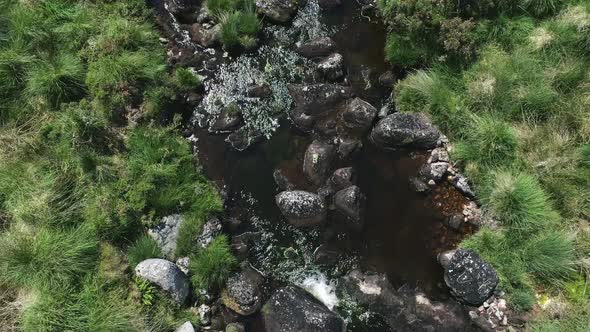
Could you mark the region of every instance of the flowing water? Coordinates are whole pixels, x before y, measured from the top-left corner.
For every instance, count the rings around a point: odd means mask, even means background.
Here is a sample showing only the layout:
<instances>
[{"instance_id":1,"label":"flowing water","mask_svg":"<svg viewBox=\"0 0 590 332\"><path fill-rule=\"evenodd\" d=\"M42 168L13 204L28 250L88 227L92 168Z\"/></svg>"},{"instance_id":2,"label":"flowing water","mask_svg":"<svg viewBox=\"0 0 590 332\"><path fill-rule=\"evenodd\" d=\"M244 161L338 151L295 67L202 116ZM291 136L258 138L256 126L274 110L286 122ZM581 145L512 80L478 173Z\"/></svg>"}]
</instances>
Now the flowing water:
<instances>
[{"instance_id":1,"label":"flowing water","mask_svg":"<svg viewBox=\"0 0 590 332\"><path fill-rule=\"evenodd\" d=\"M363 150L353 162L345 165L355 167L359 186L367 198L364 229L359 232L346 232L330 226L312 230L300 230L289 225L282 217L273 199L280 190L272 179L274 170L280 168L300 190L313 187L303 177L301 169L304 152L313 137L294 127L284 115L291 102L286 90L286 83L314 81L310 65L293 53L292 34L303 26L306 35L298 35L298 39L329 35L336 41L340 53L344 56L348 82L356 95L379 108L386 102L390 92L378 85L378 76L389 68L384 59L385 28L373 18L373 22L362 15L356 1L345 1L343 6L330 14L320 15L315 0L310 0L291 26L265 27L266 45L253 54L243 55L221 66L219 75L206 83L207 91L201 111L215 115L216 100L240 102L248 125L261 127L268 139L242 152L237 152L224 142L225 136L210 134L204 129L195 129L195 148L206 175L221 187L226 197L226 214L244 221L237 232L257 232L258 238L249 258L252 265L272 279L271 286L290 282L303 287L331 308L337 307L339 300L335 291L337 278L354 266L387 274L394 286L420 287L432 298L444 298L448 295L442 284L443 271L436 262L436 253L454 247L462 235L445 227L444 222L448 215L460 211L464 198L449 187L441 185L427 195L415 193L409 188L409 178L416 175L427 157L422 153L407 151L382 151L366 140ZM243 96L247 83L269 81L275 96L272 103L260 104ZM330 267L314 264L314 253L320 245L339 256L338 263ZM260 320L255 317L248 330L262 330Z\"/></svg>"}]
</instances>

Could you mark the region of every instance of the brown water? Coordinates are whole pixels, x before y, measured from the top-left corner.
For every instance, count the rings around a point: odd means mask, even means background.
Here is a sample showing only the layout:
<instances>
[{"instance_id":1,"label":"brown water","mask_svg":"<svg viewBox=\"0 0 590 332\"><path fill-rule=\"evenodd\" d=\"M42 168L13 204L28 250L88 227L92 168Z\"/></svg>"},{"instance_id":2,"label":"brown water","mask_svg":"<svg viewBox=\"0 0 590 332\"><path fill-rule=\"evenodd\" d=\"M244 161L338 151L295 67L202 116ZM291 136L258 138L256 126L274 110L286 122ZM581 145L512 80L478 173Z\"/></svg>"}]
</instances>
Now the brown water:
<instances>
[{"instance_id":1,"label":"brown water","mask_svg":"<svg viewBox=\"0 0 590 332\"><path fill-rule=\"evenodd\" d=\"M227 213L246 221L241 230L261 231L267 235L251 253L252 264L280 280L283 272L310 265L309 257L316 247L324 242L345 257L337 267L326 271L327 276L338 276L354 264L366 269L386 273L395 286L418 286L433 298L447 298L447 291L442 285L443 272L436 261L436 253L451 248L462 238L460 234L446 228L444 221L451 214L459 211L465 199L448 186L437 187L431 194L425 195L413 192L408 185L409 178L416 175L427 157L422 153L408 151L381 151L366 140L363 150L353 162L345 165L355 167L359 186L367 197L365 228L360 232L341 232L331 225L312 231L296 230L285 222L275 204L274 197L280 191L273 179L273 170L282 168L300 188L312 187L301 174L301 163L305 149L312 140L311 136L293 127L287 119L282 119L280 127L271 139L258 144L244 152L237 152L224 142L225 136L212 135L203 130L196 130L198 156L207 176L222 187L227 196ZM356 1L345 1L345 6L325 17L325 24L342 27L333 37L345 59L348 80L356 94L379 108L387 97L388 91L378 86L377 77L389 67L384 61L383 47L385 38L385 27L360 17ZM282 253L287 248L294 248L299 256L288 263ZM248 329L254 331L261 330L258 319Z\"/></svg>"}]
</instances>

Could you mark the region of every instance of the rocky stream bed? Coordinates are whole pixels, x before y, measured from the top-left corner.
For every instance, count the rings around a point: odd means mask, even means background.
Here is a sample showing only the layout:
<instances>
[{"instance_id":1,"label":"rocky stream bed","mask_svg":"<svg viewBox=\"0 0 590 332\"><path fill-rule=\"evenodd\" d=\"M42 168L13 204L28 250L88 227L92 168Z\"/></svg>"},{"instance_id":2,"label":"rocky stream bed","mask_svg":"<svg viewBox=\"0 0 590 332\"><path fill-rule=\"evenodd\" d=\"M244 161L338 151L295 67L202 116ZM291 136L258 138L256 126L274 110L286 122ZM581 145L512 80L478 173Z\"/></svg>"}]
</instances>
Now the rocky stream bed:
<instances>
[{"instance_id":1,"label":"rocky stream bed","mask_svg":"<svg viewBox=\"0 0 590 332\"><path fill-rule=\"evenodd\" d=\"M206 248L213 236L225 231L242 266L218 296L206 294L193 304L200 311L204 331L463 331L512 329L495 271L472 251L455 249L460 240L485 222L467 179L460 174L449 159L450 142L424 115L396 113L392 87L396 80L405 74L386 65L383 52L385 32L371 0L257 0L257 7L264 23L256 50L239 54L227 53L219 46L217 23L196 0L163 0L154 2L171 66L189 67L204 77L204 91L188 93L180 105L187 121L185 132L207 176L218 185L224 199L225 212L208 220L198 244ZM169 291L174 299L184 303L190 290L185 270L187 258L169 258L177 264L164 260L145 260L136 269L138 274ZM172 252L182 216L169 216L151 233L167 252ZM178 331L194 331L190 323L181 326Z\"/></svg>"}]
</instances>

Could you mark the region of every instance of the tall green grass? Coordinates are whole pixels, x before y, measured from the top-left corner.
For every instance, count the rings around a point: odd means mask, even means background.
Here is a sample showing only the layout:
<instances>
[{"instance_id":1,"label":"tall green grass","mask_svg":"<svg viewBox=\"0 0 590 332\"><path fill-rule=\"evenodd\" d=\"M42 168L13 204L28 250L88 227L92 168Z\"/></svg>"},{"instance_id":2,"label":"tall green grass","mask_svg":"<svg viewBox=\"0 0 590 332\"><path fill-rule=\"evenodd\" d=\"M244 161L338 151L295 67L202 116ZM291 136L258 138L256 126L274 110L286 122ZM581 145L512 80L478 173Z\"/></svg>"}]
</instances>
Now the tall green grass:
<instances>
[{"instance_id":1,"label":"tall green grass","mask_svg":"<svg viewBox=\"0 0 590 332\"><path fill-rule=\"evenodd\" d=\"M237 261L231 252L231 249L227 239L223 234L214 239L209 246L190 259L191 282L196 289L203 289L213 291L218 291L224 286L225 281L237 266Z\"/></svg>"}]
</instances>

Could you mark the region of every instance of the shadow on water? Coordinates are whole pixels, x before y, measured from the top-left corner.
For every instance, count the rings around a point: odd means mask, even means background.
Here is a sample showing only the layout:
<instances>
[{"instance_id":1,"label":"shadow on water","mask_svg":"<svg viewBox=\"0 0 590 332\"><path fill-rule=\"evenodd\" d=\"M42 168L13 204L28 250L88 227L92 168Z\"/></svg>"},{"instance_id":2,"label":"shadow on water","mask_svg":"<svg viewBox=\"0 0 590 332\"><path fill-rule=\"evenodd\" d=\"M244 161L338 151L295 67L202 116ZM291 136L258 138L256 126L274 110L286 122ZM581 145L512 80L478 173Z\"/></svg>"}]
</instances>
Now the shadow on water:
<instances>
[{"instance_id":1,"label":"shadow on water","mask_svg":"<svg viewBox=\"0 0 590 332\"><path fill-rule=\"evenodd\" d=\"M354 263L366 269L387 273L394 286L410 285L419 287L434 299L448 297L443 285L443 272L436 261L436 253L454 247L462 236L446 228L443 223L449 213L458 212L464 200L461 196L444 187L438 188L428 195L423 195L413 192L408 185L409 178L416 175L427 156L407 151L381 151L366 140L363 150L353 162L357 174L359 186L367 198L365 225L363 232L350 232L326 236L323 230L301 233L286 224L275 204L274 196L280 191L273 180L273 171L278 168L285 170L291 179L305 187L305 181L301 173L301 165L304 151L313 138L293 127L288 120L282 119L280 127L270 139L255 146L244 152L237 152L224 142L225 136L212 135L203 130L196 132L198 156L206 174L223 187L227 195L228 213L237 217L268 222L264 228L274 231L273 245L277 248L302 247L299 236L311 236L309 252L316 246L327 241L328 245L345 254L356 257ZM359 15L359 9L355 1L345 1L343 7L325 17L325 24L343 27L332 36L345 60L348 80L356 95L379 107L387 97L388 91L378 85L378 76L389 68L384 61L385 28L380 24L369 22ZM276 260L263 256L270 255L267 247L254 255L252 264L264 270L264 264L278 264ZM443 212L439 207L441 201L450 199L453 203ZM262 330L252 325L248 330ZM243 200L250 200L245 209ZM282 252L274 256L280 260ZM255 325L260 324L257 318Z\"/></svg>"}]
</instances>

